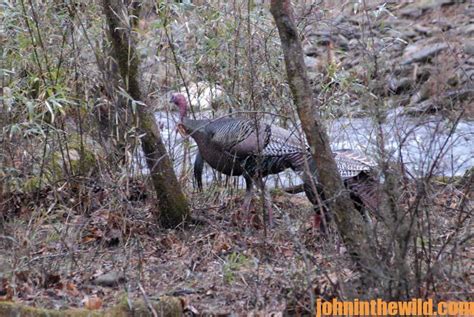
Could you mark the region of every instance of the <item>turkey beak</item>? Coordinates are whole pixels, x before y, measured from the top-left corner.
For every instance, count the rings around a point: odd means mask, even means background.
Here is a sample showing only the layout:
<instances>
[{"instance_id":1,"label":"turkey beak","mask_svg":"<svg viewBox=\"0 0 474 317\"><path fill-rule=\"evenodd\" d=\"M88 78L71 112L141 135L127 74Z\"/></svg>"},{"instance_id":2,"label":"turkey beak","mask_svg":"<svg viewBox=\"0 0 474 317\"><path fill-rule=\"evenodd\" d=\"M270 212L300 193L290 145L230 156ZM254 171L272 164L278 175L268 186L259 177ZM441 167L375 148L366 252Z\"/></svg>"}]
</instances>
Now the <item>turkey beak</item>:
<instances>
[{"instance_id":1,"label":"turkey beak","mask_svg":"<svg viewBox=\"0 0 474 317\"><path fill-rule=\"evenodd\" d=\"M188 135L187 134L185 128L183 124L179 123L177 126L177 130L181 135L182 136L184 137Z\"/></svg>"}]
</instances>

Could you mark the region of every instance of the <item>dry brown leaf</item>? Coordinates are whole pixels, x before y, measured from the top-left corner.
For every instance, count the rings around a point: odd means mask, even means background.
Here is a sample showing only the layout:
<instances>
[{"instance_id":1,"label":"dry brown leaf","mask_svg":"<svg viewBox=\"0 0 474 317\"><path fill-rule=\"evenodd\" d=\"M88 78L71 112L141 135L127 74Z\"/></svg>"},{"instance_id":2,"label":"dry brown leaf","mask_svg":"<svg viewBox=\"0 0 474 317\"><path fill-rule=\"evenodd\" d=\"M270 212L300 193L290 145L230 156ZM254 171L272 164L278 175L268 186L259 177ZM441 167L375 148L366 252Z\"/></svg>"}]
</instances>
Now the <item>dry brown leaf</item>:
<instances>
[{"instance_id":1,"label":"dry brown leaf","mask_svg":"<svg viewBox=\"0 0 474 317\"><path fill-rule=\"evenodd\" d=\"M72 296L76 297L77 296L80 294L78 290L76 285L75 284L71 282L67 282L66 285L66 290L69 295Z\"/></svg>"},{"instance_id":2,"label":"dry brown leaf","mask_svg":"<svg viewBox=\"0 0 474 317\"><path fill-rule=\"evenodd\" d=\"M82 301L82 302L84 306L85 307L90 310L97 310L101 308L102 306L102 299L95 295L90 297L86 295Z\"/></svg>"},{"instance_id":3,"label":"dry brown leaf","mask_svg":"<svg viewBox=\"0 0 474 317\"><path fill-rule=\"evenodd\" d=\"M213 251L218 254L227 251L231 248L230 240L228 236L227 236L223 233L219 233L215 239L213 246Z\"/></svg>"},{"instance_id":4,"label":"dry brown leaf","mask_svg":"<svg viewBox=\"0 0 474 317\"><path fill-rule=\"evenodd\" d=\"M293 250L289 248L283 248L282 247L281 252L285 257L292 257L294 254Z\"/></svg>"},{"instance_id":5,"label":"dry brown leaf","mask_svg":"<svg viewBox=\"0 0 474 317\"><path fill-rule=\"evenodd\" d=\"M0 301L14 301L12 300L13 296L13 290L10 286L8 280L4 278L2 281L2 283L0 285Z\"/></svg>"},{"instance_id":6,"label":"dry brown leaf","mask_svg":"<svg viewBox=\"0 0 474 317\"><path fill-rule=\"evenodd\" d=\"M5 301L7 301L12 302L13 300L12 301L12 296L9 294L8 294L4 296L0 296L0 302Z\"/></svg>"},{"instance_id":7,"label":"dry brown leaf","mask_svg":"<svg viewBox=\"0 0 474 317\"><path fill-rule=\"evenodd\" d=\"M104 235L102 231L98 228L93 228L89 230L88 234L84 237L82 238L82 242L85 243L90 243L90 242L102 239Z\"/></svg>"}]
</instances>

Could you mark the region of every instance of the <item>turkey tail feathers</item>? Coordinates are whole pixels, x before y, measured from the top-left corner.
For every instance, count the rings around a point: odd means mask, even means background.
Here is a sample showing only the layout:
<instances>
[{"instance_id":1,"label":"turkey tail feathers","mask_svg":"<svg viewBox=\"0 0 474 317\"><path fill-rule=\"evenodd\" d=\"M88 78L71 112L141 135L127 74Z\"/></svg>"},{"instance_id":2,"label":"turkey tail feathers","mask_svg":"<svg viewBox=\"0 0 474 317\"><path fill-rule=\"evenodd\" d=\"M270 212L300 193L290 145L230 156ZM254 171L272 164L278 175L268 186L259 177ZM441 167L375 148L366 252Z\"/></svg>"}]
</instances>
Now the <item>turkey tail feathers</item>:
<instances>
[{"instance_id":1,"label":"turkey tail feathers","mask_svg":"<svg viewBox=\"0 0 474 317\"><path fill-rule=\"evenodd\" d=\"M355 177L350 178L345 180L345 184L350 191L351 195L355 196L356 200L360 200L361 204L369 210L374 214L377 215L381 200L380 183L375 176L370 173L362 172Z\"/></svg>"}]
</instances>

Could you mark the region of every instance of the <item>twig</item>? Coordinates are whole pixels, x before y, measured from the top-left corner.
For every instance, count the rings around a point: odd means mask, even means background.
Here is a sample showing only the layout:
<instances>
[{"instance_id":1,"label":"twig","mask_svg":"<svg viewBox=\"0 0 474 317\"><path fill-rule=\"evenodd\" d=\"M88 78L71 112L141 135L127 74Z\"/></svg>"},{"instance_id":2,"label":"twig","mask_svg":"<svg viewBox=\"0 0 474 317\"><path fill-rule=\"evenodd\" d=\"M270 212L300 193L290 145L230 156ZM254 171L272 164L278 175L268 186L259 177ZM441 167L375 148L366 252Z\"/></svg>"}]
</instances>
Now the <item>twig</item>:
<instances>
[{"instance_id":1,"label":"twig","mask_svg":"<svg viewBox=\"0 0 474 317\"><path fill-rule=\"evenodd\" d=\"M145 291L143 287L139 281L138 284L138 285L141 292L143 296L145 303L151 312L153 316L154 317L158 317L158 315L156 311L149 300L148 296L147 296Z\"/></svg>"}]
</instances>

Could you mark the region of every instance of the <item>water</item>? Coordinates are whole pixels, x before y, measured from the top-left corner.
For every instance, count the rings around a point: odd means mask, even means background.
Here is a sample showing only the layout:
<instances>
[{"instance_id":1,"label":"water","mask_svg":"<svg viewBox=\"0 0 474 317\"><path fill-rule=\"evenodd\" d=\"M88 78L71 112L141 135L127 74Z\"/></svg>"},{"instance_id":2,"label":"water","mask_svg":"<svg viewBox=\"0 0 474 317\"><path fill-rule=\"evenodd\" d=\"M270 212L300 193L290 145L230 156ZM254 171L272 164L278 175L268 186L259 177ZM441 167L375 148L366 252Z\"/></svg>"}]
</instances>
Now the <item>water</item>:
<instances>
[{"instance_id":1,"label":"water","mask_svg":"<svg viewBox=\"0 0 474 317\"><path fill-rule=\"evenodd\" d=\"M468 170L474 166L474 122L462 121L453 129L453 123L440 116L429 116L417 117L401 115L398 109L389 113L386 121L381 127L387 155L391 160L403 162L408 172L415 177L422 177L431 173L437 175L449 177L462 175ZM328 123L328 131L333 145L333 149L346 148L358 149L366 153L376 160L378 159L376 141L377 127L370 118L340 118ZM183 174L183 139L176 129L177 113L158 112L154 115L161 128L161 132L178 176ZM267 187L286 187L301 183L298 176L290 170L281 174L267 177ZM191 148L184 171L192 176L192 163L197 150L195 143L191 140ZM206 165L203 177L204 186L215 181L216 173ZM212 117L211 113L201 113L198 117ZM239 177L239 182L243 187L243 178ZM144 166L142 161L140 166Z\"/></svg>"},{"instance_id":2,"label":"water","mask_svg":"<svg viewBox=\"0 0 474 317\"><path fill-rule=\"evenodd\" d=\"M402 162L408 171L415 177L421 177L431 174L450 177L455 176L461 176L474 165L474 122L460 121L457 125L443 117L434 115L417 117L400 115L400 111L394 110L388 114L386 122L382 125L383 137L387 155L390 160ZM368 153L377 153L376 139L377 127L369 118L363 118L347 119L343 118L334 121L331 125L329 130L334 148L356 148Z\"/></svg>"}]
</instances>

